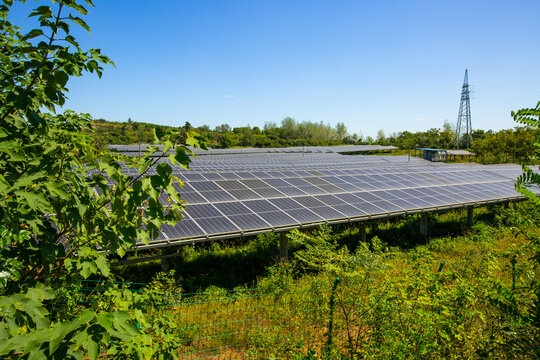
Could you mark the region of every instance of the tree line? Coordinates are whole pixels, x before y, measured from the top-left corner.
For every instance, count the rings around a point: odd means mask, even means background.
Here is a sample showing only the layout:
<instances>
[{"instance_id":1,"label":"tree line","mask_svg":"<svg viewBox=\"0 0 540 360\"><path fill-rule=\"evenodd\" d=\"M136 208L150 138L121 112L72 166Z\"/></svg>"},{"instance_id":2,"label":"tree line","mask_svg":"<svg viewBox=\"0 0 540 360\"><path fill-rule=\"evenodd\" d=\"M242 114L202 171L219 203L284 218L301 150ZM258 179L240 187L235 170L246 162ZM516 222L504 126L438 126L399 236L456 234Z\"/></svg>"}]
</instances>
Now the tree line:
<instances>
[{"instance_id":1,"label":"tree line","mask_svg":"<svg viewBox=\"0 0 540 360\"><path fill-rule=\"evenodd\" d=\"M216 148L245 147L276 147L299 146L324 146L357 143L359 139L357 135L349 135L343 122L338 122L334 128L329 124L306 121L299 122L289 116L282 120L280 126L273 122L266 123L262 129L256 126L232 127L227 124L222 124L212 129L207 125L193 127L188 121L182 126L176 127L157 125L146 123L134 122L130 119L126 122L112 122L102 119L93 120L92 127L94 131L93 136L98 145L150 143L154 141L154 131L158 137L163 133L172 130L184 133L194 130L206 138L209 145Z\"/></svg>"},{"instance_id":2,"label":"tree line","mask_svg":"<svg viewBox=\"0 0 540 360\"><path fill-rule=\"evenodd\" d=\"M225 123L212 129L207 125L196 127L187 122L182 126L174 127L133 121L129 119L125 122L112 122L102 119L92 121L93 135L96 145L153 143L155 133L158 138L171 131L179 133L181 137L193 129L207 139L208 144L213 148L254 147L325 146L352 144L374 144L395 146L402 150L413 149L420 147L444 149L457 149L454 127L446 121L441 128L432 128L425 131L410 132L406 131L385 135L384 130L379 130L375 138L370 136L364 137L360 134L350 134L343 123L339 122L335 125L305 121L300 122L290 117L285 117L279 125L274 122L267 122L262 129L257 126L232 127ZM518 162L524 161L534 154L533 140L540 131L533 127L522 126L498 131L477 129L472 131L471 146L469 150L475 153L477 161L485 163ZM459 149L464 149L464 140L459 143Z\"/></svg>"}]
</instances>

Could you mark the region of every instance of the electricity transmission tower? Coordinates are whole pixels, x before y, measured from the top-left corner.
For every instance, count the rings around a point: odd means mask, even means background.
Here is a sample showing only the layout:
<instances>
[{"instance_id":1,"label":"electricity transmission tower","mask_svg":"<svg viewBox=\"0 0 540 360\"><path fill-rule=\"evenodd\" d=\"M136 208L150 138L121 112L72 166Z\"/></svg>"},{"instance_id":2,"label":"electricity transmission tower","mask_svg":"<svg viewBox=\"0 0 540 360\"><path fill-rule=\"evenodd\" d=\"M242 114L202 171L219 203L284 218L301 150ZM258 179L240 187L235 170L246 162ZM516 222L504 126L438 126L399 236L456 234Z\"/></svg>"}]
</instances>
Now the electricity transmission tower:
<instances>
[{"instance_id":1,"label":"electricity transmission tower","mask_svg":"<svg viewBox=\"0 0 540 360\"><path fill-rule=\"evenodd\" d=\"M464 82L462 88L460 105L456 129L456 148L459 149L460 141L463 136L466 148L470 148L470 141L472 137L471 113L470 110L470 93L468 81L468 70L466 69L465 73Z\"/></svg>"}]
</instances>

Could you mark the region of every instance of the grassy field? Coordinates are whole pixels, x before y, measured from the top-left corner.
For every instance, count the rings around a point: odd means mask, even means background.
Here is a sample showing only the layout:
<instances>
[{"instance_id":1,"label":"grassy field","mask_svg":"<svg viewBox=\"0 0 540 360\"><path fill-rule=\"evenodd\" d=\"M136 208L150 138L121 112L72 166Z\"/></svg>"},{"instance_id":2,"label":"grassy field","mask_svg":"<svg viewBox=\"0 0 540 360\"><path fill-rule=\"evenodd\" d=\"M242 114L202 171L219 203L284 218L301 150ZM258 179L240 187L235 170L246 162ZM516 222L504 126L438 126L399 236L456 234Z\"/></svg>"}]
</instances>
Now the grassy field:
<instances>
[{"instance_id":1,"label":"grassy field","mask_svg":"<svg viewBox=\"0 0 540 360\"><path fill-rule=\"evenodd\" d=\"M294 230L289 233L290 259L286 262L280 261L277 235L270 234L248 239L180 248L180 255L170 262L175 273L169 274L168 293L174 293L167 306L155 311L156 318L169 318L185 345L179 350L179 358L208 358L315 359L319 358L348 359L404 359L539 358L538 268L533 256L538 256L540 213L525 201L515 210L498 206L476 209L474 226L466 227L464 210L429 215L428 241L418 231L418 215L371 223L368 227L367 242L361 243L357 226L324 227L304 232ZM116 272L127 280L147 282L160 270L159 262L117 267ZM333 324L332 343L328 342L330 318ZM330 314L332 296L334 300L334 316ZM336 277L341 280L332 292Z\"/></svg>"}]
</instances>

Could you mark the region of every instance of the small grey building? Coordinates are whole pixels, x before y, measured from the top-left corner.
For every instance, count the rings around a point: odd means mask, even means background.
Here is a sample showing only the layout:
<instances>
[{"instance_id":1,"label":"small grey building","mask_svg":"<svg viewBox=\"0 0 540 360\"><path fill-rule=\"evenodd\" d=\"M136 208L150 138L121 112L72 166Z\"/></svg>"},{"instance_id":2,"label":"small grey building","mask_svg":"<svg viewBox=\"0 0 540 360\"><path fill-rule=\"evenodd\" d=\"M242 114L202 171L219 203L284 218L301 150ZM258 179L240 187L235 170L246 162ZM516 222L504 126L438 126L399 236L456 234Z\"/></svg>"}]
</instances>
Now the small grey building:
<instances>
[{"instance_id":1,"label":"small grey building","mask_svg":"<svg viewBox=\"0 0 540 360\"><path fill-rule=\"evenodd\" d=\"M421 150L423 155L424 160L435 161L442 161L446 160L447 156L446 155L446 150L429 148L417 148L417 150Z\"/></svg>"}]
</instances>

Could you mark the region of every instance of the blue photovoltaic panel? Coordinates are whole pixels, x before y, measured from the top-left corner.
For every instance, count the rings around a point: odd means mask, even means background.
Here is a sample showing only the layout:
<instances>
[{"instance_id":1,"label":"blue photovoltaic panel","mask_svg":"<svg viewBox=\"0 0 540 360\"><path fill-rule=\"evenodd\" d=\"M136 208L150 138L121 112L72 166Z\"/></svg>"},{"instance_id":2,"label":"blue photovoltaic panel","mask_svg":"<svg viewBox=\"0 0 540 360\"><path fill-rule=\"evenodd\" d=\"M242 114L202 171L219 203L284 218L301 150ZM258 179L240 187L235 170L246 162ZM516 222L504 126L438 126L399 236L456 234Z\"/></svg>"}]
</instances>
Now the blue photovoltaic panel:
<instances>
[{"instance_id":1,"label":"blue photovoltaic panel","mask_svg":"<svg viewBox=\"0 0 540 360\"><path fill-rule=\"evenodd\" d=\"M260 195L253 191L249 189L245 189L241 190L230 190L228 191L235 199L240 200L258 199L262 198Z\"/></svg>"},{"instance_id":2,"label":"blue photovoltaic panel","mask_svg":"<svg viewBox=\"0 0 540 360\"><path fill-rule=\"evenodd\" d=\"M214 235L231 233L238 232L242 231L228 219L225 217L216 217L214 218L203 218L195 220L200 227L204 229L209 234L216 234Z\"/></svg>"},{"instance_id":3,"label":"blue photovoltaic panel","mask_svg":"<svg viewBox=\"0 0 540 360\"><path fill-rule=\"evenodd\" d=\"M237 225L240 229L247 230L253 230L267 228L272 226L272 225L256 214L245 214L241 215L232 215L228 217L231 221Z\"/></svg>"},{"instance_id":4,"label":"blue photovoltaic panel","mask_svg":"<svg viewBox=\"0 0 540 360\"><path fill-rule=\"evenodd\" d=\"M166 241L174 242L189 239L215 238L266 231L277 231L281 228L308 226L330 222L342 222L480 204L522 199L514 190L514 183L521 170L519 166L491 166L432 163L416 158L409 160L407 156L344 156L320 149L302 154L292 149L275 149L273 154L264 149L254 149L249 153L244 153L239 149L214 149L212 153L217 155L202 155L192 161L189 171L173 165L173 174L184 181L184 187L173 185L181 194L183 201L188 203L185 211L186 217L176 226L163 225L160 237L154 240L156 244ZM127 174L138 176L137 169L124 169ZM168 194L161 194L162 202L168 202ZM149 172L156 173L153 167Z\"/></svg>"},{"instance_id":5,"label":"blue photovoltaic panel","mask_svg":"<svg viewBox=\"0 0 540 360\"><path fill-rule=\"evenodd\" d=\"M307 223L305 224L316 222L320 222L325 220L324 218L316 214L310 210L305 208L297 208L299 209L291 210L285 210L286 213L301 223Z\"/></svg>"}]
</instances>

